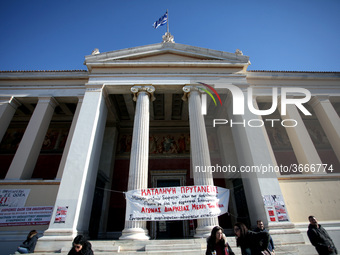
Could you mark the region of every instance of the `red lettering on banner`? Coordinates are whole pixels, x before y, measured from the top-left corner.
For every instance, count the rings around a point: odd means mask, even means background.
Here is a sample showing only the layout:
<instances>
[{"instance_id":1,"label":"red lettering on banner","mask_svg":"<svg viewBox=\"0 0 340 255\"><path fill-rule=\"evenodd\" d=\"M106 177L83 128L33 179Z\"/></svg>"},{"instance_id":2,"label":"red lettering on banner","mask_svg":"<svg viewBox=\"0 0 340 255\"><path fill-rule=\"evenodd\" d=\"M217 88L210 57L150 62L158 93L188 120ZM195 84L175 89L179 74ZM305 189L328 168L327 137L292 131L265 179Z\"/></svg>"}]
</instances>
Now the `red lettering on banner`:
<instances>
[{"instance_id":1,"label":"red lettering on banner","mask_svg":"<svg viewBox=\"0 0 340 255\"><path fill-rule=\"evenodd\" d=\"M161 208L148 208L142 207L141 212L144 213L161 213Z\"/></svg>"},{"instance_id":2,"label":"red lettering on banner","mask_svg":"<svg viewBox=\"0 0 340 255\"><path fill-rule=\"evenodd\" d=\"M206 205L204 204L199 205L193 204L192 205L192 210L195 210L206 209Z\"/></svg>"},{"instance_id":3,"label":"red lettering on banner","mask_svg":"<svg viewBox=\"0 0 340 255\"><path fill-rule=\"evenodd\" d=\"M173 188L169 187L171 188L155 188L145 189L141 189L141 196L157 195L164 194L176 194L176 188L172 187Z\"/></svg>"},{"instance_id":4,"label":"red lettering on banner","mask_svg":"<svg viewBox=\"0 0 340 255\"><path fill-rule=\"evenodd\" d=\"M164 213L165 212L169 212L184 211L189 211L189 206L174 206L170 207L165 207Z\"/></svg>"},{"instance_id":5,"label":"red lettering on banner","mask_svg":"<svg viewBox=\"0 0 340 255\"><path fill-rule=\"evenodd\" d=\"M6 197L1 197L0 200L0 204L5 204L7 202L8 198Z\"/></svg>"},{"instance_id":6,"label":"red lettering on banner","mask_svg":"<svg viewBox=\"0 0 340 255\"><path fill-rule=\"evenodd\" d=\"M218 191L217 187L213 186L187 186L185 187L181 187L181 193L194 193L198 192L213 193L218 193Z\"/></svg>"}]
</instances>

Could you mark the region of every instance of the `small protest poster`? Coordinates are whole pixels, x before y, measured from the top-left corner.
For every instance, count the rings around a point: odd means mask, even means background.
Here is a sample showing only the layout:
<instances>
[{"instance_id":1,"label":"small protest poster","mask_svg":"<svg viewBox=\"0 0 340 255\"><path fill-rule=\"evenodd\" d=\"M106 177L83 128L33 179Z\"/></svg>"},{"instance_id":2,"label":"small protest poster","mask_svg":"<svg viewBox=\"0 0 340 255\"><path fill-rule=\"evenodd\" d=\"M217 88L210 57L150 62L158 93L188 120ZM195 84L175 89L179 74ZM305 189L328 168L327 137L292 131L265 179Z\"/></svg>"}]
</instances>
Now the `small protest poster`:
<instances>
[{"instance_id":1,"label":"small protest poster","mask_svg":"<svg viewBox=\"0 0 340 255\"><path fill-rule=\"evenodd\" d=\"M67 214L68 206L63 206L65 207L58 206L57 209L55 218L54 223L64 223L66 222L66 218Z\"/></svg>"},{"instance_id":2,"label":"small protest poster","mask_svg":"<svg viewBox=\"0 0 340 255\"><path fill-rule=\"evenodd\" d=\"M278 221L280 222L289 220L288 217L284 201L282 195L264 195L263 198L264 204L266 208L270 221Z\"/></svg>"}]
</instances>

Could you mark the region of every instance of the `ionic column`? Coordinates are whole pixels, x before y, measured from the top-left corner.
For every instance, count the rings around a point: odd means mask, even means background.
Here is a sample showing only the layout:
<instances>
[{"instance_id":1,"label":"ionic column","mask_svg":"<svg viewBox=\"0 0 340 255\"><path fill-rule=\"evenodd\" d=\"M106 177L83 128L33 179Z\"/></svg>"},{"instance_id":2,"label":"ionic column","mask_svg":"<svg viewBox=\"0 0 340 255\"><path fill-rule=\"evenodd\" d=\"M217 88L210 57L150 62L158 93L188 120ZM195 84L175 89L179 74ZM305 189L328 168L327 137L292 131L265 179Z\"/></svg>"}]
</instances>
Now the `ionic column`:
<instances>
[{"instance_id":1,"label":"ionic column","mask_svg":"<svg viewBox=\"0 0 340 255\"><path fill-rule=\"evenodd\" d=\"M37 252L54 252L69 245L77 234L87 234L89 225L99 163L100 158L107 115L108 110L105 102L105 98L103 94L105 88L97 87L87 87L77 121L65 164L50 223L48 229L44 232L44 236L40 238L35 250ZM58 207L68 208L65 222L59 222L55 220Z\"/></svg>"},{"instance_id":2,"label":"ionic column","mask_svg":"<svg viewBox=\"0 0 340 255\"><path fill-rule=\"evenodd\" d=\"M12 98L0 98L0 124L1 122L0 129L0 142L1 142L4 135L15 113L17 108L21 105L14 97L10 97Z\"/></svg>"},{"instance_id":3,"label":"ionic column","mask_svg":"<svg viewBox=\"0 0 340 255\"><path fill-rule=\"evenodd\" d=\"M129 171L128 190L131 190L147 188L148 180L148 167L149 145L149 131L150 113L149 109L150 105L150 97L155 89L151 86L135 86L130 89L134 94L134 101L136 101L136 106L131 151ZM148 232L146 228L146 221L125 221L125 227L120 238L121 239L127 239L144 240L149 239Z\"/></svg>"},{"instance_id":4,"label":"ionic column","mask_svg":"<svg viewBox=\"0 0 340 255\"><path fill-rule=\"evenodd\" d=\"M317 165L322 165L322 162L313 143L311 138L303 121L295 105L291 104L286 104L286 115L281 115L282 120L288 122L286 123L292 122L291 126L295 123L289 120L294 120L298 123L295 127L285 127L288 136L292 146L294 152L298 162L300 164L308 166ZM314 174L323 174L323 170L319 172L315 172ZM305 172L306 174L310 174L312 172ZM281 107L279 106L279 110L281 111ZM284 125L288 126L288 124Z\"/></svg>"},{"instance_id":5,"label":"ionic column","mask_svg":"<svg viewBox=\"0 0 340 255\"><path fill-rule=\"evenodd\" d=\"M47 131L54 112L54 110L58 103L53 97L40 97L37 105L30 120L19 146L13 159L5 179L30 179L34 170L36 162L40 153L41 148Z\"/></svg>"},{"instance_id":6,"label":"ionic column","mask_svg":"<svg viewBox=\"0 0 340 255\"><path fill-rule=\"evenodd\" d=\"M185 96L188 98L190 131L192 165L194 170L196 166L205 167L211 166L210 156L206 131L205 124L203 116L201 112L201 104L200 93L198 92L198 88L191 86L186 86L182 88L185 93ZM197 221L198 225L196 229L195 237L201 238L209 236L212 228L218 224L218 220L217 216L212 218L198 219ZM194 183L196 185L214 185L213 181L213 177L211 172L197 172L193 171Z\"/></svg>"},{"instance_id":7,"label":"ionic column","mask_svg":"<svg viewBox=\"0 0 340 255\"><path fill-rule=\"evenodd\" d=\"M75 113L74 114L72 122L68 135L66 143L64 149L63 153L59 166L56 178L57 180L62 178L63 173L67 157L69 152L70 146L73 136L75 128L78 118L81 107L83 100L83 96L79 96L78 99L79 99L78 102Z\"/></svg>"},{"instance_id":8,"label":"ionic column","mask_svg":"<svg viewBox=\"0 0 340 255\"><path fill-rule=\"evenodd\" d=\"M329 96L315 96L309 102L312 107L331 145L339 161L340 161L340 119L337 113L329 100Z\"/></svg>"}]
</instances>

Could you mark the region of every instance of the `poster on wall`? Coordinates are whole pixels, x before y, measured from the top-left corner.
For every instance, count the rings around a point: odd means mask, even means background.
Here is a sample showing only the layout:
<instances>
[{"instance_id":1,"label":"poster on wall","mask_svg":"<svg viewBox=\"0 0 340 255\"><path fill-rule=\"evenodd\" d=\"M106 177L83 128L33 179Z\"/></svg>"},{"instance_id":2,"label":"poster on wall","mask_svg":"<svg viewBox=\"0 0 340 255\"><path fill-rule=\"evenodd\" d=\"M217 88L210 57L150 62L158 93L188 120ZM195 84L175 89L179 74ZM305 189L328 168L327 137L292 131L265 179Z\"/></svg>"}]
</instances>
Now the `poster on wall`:
<instances>
[{"instance_id":1,"label":"poster on wall","mask_svg":"<svg viewBox=\"0 0 340 255\"><path fill-rule=\"evenodd\" d=\"M280 195L264 195L263 198L264 204L266 208L267 213L270 220L271 221L280 221L278 222L285 221L289 221L284 201L282 196Z\"/></svg>"},{"instance_id":2,"label":"poster on wall","mask_svg":"<svg viewBox=\"0 0 340 255\"><path fill-rule=\"evenodd\" d=\"M0 189L0 208L3 207L24 207L28 196L30 192L30 189Z\"/></svg>"},{"instance_id":3,"label":"poster on wall","mask_svg":"<svg viewBox=\"0 0 340 255\"><path fill-rule=\"evenodd\" d=\"M277 222L278 220L276 215L274 206L264 206L266 207L266 211L270 222Z\"/></svg>"},{"instance_id":4,"label":"poster on wall","mask_svg":"<svg viewBox=\"0 0 340 255\"><path fill-rule=\"evenodd\" d=\"M284 198L280 195L276 195L275 198L272 195L274 202L275 209L278 219L278 221L288 221L288 217L285 206L283 199Z\"/></svg>"},{"instance_id":5,"label":"poster on wall","mask_svg":"<svg viewBox=\"0 0 340 255\"><path fill-rule=\"evenodd\" d=\"M125 193L127 203L126 212L126 221L156 221L179 220L188 220L195 219L216 217L227 212L229 200L229 191L230 190L214 186L203 185L201 186L190 186L176 187L156 188L133 190Z\"/></svg>"},{"instance_id":6,"label":"poster on wall","mask_svg":"<svg viewBox=\"0 0 340 255\"><path fill-rule=\"evenodd\" d=\"M55 218L54 223L64 223L66 222L66 218L67 214L68 206L63 206L65 207L58 206L57 209Z\"/></svg>"},{"instance_id":7,"label":"poster on wall","mask_svg":"<svg viewBox=\"0 0 340 255\"><path fill-rule=\"evenodd\" d=\"M49 225L53 209L53 206L35 206L33 207L6 207L0 208L0 227L15 226L20 226L41 225Z\"/></svg>"}]
</instances>

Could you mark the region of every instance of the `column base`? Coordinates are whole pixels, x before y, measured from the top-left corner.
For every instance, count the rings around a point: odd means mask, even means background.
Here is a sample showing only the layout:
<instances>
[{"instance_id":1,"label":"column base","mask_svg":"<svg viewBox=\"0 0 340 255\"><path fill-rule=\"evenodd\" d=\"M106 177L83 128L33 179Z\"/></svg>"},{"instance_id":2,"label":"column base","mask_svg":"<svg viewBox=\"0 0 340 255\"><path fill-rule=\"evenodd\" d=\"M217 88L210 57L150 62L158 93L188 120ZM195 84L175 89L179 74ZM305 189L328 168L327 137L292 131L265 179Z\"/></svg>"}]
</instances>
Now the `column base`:
<instances>
[{"instance_id":1,"label":"column base","mask_svg":"<svg viewBox=\"0 0 340 255\"><path fill-rule=\"evenodd\" d=\"M216 226L201 226L203 227L198 227L196 228L196 232L194 236L196 238L208 238L210 236L211 232L211 230Z\"/></svg>"},{"instance_id":2,"label":"column base","mask_svg":"<svg viewBox=\"0 0 340 255\"><path fill-rule=\"evenodd\" d=\"M150 238L148 235L148 230L141 228L127 228L129 229L124 229L122 232L122 236L119 237L120 240L149 240Z\"/></svg>"},{"instance_id":3,"label":"column base","mask_svg":"<svg viewBox=\"0 0 340 255\"><path fill-rule=\"evenodd\" d=\"M52 230L46 230L43 235L39 240L36 245L35 252L61 252L63 248L64 249L68 249L68 250L72 248L72 242L75 236L82 233L80 233L76 231L61 229L56 229Z\"/></svg>"}]
</instances>

